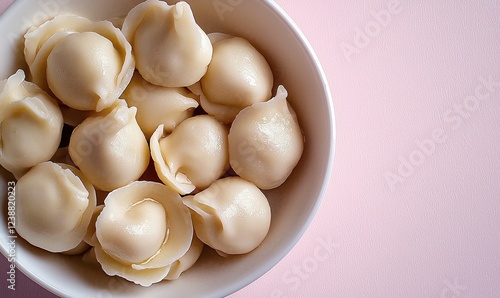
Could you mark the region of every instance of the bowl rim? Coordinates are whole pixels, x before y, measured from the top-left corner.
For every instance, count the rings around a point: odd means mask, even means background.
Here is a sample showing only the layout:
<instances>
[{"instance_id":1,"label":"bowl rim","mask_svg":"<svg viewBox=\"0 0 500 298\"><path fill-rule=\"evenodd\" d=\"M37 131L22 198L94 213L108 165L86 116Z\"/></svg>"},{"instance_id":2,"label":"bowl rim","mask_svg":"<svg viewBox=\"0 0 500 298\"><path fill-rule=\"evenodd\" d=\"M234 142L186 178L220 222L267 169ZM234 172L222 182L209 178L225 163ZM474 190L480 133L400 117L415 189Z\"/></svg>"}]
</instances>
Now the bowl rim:
<instances>
[{"instance_id":1,"label":"bowl rim","mask_svg":"<svg viewBox=\"0 0 500 298\"><path fill-rule=\"evenodd\" d=\"M329 84L323 68L310 42L290 16L273 0L261 0L263 4L269 8L278 18L282 20L297 38L297 40L304 49L313 63L314 69L318 75L325 96L329 123L328 128L329 142L324 145L328 147L329 152L322 185L317 198L306 220L299 231L295 235L284 247L265 263L266 265L259 268L248 275L237 279L234 283L219 288L217 292L212 293L210 297L220 297L230 295L246 287L261 277L269 271L285 258L301 239L309 227L315 216L326 194L330 184L332 175L336 148L336 121L333 100ZM62 291L51 284L46 282L32 272L29 268L22 264L16 262L15 265L24 274L39 286L58 296L66 296L69 294ZM0 14L0 17L5 17L16 10L17 6L21 5L25 1L15 0ZM0 251L6 258L8 254L4 247L0 245Z\"/></svg>"}]
</instances>

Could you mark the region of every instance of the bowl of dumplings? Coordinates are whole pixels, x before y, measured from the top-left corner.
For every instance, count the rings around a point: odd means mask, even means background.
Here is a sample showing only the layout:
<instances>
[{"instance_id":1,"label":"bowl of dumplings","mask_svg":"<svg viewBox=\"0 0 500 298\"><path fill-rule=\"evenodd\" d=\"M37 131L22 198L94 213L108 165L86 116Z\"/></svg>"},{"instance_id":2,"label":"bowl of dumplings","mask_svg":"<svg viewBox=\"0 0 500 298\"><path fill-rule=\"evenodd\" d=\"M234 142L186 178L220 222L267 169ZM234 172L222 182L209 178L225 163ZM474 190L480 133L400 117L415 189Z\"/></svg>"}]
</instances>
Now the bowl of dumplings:
<instances>
[{"instance_id":1,"label":"bowl of dumplings","mask_svg":"<svg viewBox=\"0 0 500 298\"><path fill-rule=\"evenodd\" d=\"M295 245L308 227L328 187L333 161L335 138L334 112L325 76L312 49L293 21L273 1L161 1L157 0L97 1L72 1L52 0L47 2L16 1L0 17L0 138L1 193L0 248L15 272L21 271L43 287L59 296L82 297L223 297L235 292L257 279L279 262Z\"/></svg>"}]
</instances>

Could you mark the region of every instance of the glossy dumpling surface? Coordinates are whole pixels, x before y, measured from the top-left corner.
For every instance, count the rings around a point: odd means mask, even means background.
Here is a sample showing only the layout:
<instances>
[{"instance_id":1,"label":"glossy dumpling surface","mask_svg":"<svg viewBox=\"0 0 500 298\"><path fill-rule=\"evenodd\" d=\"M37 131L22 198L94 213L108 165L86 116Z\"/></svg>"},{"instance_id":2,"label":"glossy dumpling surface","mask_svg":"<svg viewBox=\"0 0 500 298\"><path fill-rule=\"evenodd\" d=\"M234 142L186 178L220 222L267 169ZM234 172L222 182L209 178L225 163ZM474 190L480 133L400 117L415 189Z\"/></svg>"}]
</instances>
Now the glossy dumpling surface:
<instances>
[{"instance_id":1,"label":"glossy dumpling surface","mask_svg":"<svg viewBox=\"0 0 500 298\"><path fill-rule=\"evenodd\" d=\"M205 190L193 196L186 196L183 201L191 210L195 232L201 241L223 254L243 254L251 251L258 247L268 233L271 219L271 210L267 199L260 189L253 184L239 177L229 177L218 180Z\"/></svg>"},{"instance_id":2,"label":"glossy dumpling surface","mask_svg":"<svg viewBox=\"0 0 500 298\"><path fill-rule=\"evenodd\" d=\"M107 21L91 22L82 17L61 15L37 27L30 29L25 36L25 56L34 81L43 88L48 87L52 93L66 105L72 108L80 110L100 111L112 105L118 98L130 81L135 68L135 62L132 55L132 49L122 32Z\"/></svg>"},{"instance_id":3,"label":"glossy dumpling surface","mask_svg":"<svg viewBox=\"0 0 500 298\"><path fill-rule=\"evenodd\" d=\"M193 236L193 227L188 208L182 204L180 196L164 185L154 182L138 181L113 191L105 199L105 205L96 222L96 239L95 254L97 260L108 275L117 275L143 286L149 286L164 279L168 274L173 263L179 260L190 248Z\"/></svg>"},{"instance_id":4,"label":"glossy dumpling surface","mask_svg":"<svg viewBox=\"0 0 500 298\"><path fill-rule=\"evenodd\" d=\"M16 186L16 229L20 236L33 245L52 252L68 252L81 244L86 233L92 215L96 206L96 197L94 188L81 172L72 166L50 162L44 162L35 166L26 174L20 178Z\"/></svg>"},{"instance_id":5,"label":"glossy dumpling surface","mask_svg":"<svg viewBox=\"0 0 500 298\"><path fill-rule=\"evenodd\" d=\"M304 139L294 111L287 101L287 91L283 86L279 86L275 97L267 102L255 104L241 111L232 124L229 135L229 151L231 168L240 176L254 183L261 189L270 189L278 187L287 179L301 158L304 146Z\"/></svg>"},{"instance_id":6,"label":"glossy dumpling surface","mask_svg":"<svg viewBox=\"0 0 500 298\"><path fill-rule=\"evenodd\" d=\"M170 133L184 120L192 116L194 111L199 105L197 99L198 97L192 93L187 88L181 87L164 87L151 84L142 78L140 74L136 72L131 82L121 97L126 100L129 106L137 107L137 121L148 140L160 124L164 125L165 133Z\"/></svg>"},{"instance_id":7,"label":"glossy dumpling surface","mask_svg":"<svg viewBox=\"0 0 500 298\"><path fill-rule=\"evenodd\" d=\"M209 34L213 43L213 55L212 60L205 75L201 80L201 86L203 93L201 97L201 105L208 114L212 115L217 119L225 123L231 123L239 112L244 108L258 102L263 102L270 99L273 85L273 75L270 67L266 60L248 40L240 37L234 37L222 34Z\"/></svg>"},{"instance_id":8,"label":"glossy dumpling surface","mask_svg":"<svg viewBox=\"0 0 500 298\"><path fill-rule=\"evenodd\" d=\"M200 190L208 187L211 183L219 178L226 172L229 167L228 152L228 131L227 127L208 115L200 115L188 119L183 122L168 136L164 136L162 126L159 127L153 135L150 142L151 150L151 154L155 164L156 171L160 179L167 185L171 187L180 194L187 194L196 189Z\"/></svg>"},{"instance_id":9,"label":"glossy dumpling surface","mask_svg":"<svg viewBox=\"0 0 500 298\"><path fill-rule=\"evenodd\" d=\"M63 125L63 120L61 112L54 99L34 84L25 80L25 73L20 70L6 80L0 82L0 165L18 177L38 163L49 160L57 150L60 142Z\"/></svg>"},{"instance_id":10,"label":"glossy dumpling surface","mask_svg":"<svg viewBox=\"0 0 500 298\"><path fill-rule=\"evenodd\" d=\"M33 82L46 91L49 92L50 90L48 86L46 74L47 62L48 55L49 55L56 44L71 33L80 32L91 26L92 22L86 18L74 15L59 15L45 22L38 26L34 26L30 28L25 35L24 48L24 57L29 67Z\"/></svg>"},{"instance_id":11,"label":"glossy dumpling surface","mask_svg":"<svg viewBox=\"0 0 500 298\"><path fill-rule=\"evenodd\" d=\"M120 100L115 106L93 117L88 118L75 128L71 136L68 149L72 160L98 189L108 191L124 186L138 179L145 171L149 163L149 148L145 137L135 119L136 107L129 108L124 100Z\"/></svg>"},{"instance_id":12,"label":"glossy dumpling surface","mask_svg":"<svg viewBox=\"0 0 500 298\"><path fill-rule=\"evenodd\" d=\"M133 47L138 70L143 77L152 84L168 87L186 87L198 82L205 73L212 57L212 46L208 37L196 22L189 4L183 1L170 5L163 1L153 0L147 0L130 11L125 19L122 30Z\"/></svg>"}]
</instances>

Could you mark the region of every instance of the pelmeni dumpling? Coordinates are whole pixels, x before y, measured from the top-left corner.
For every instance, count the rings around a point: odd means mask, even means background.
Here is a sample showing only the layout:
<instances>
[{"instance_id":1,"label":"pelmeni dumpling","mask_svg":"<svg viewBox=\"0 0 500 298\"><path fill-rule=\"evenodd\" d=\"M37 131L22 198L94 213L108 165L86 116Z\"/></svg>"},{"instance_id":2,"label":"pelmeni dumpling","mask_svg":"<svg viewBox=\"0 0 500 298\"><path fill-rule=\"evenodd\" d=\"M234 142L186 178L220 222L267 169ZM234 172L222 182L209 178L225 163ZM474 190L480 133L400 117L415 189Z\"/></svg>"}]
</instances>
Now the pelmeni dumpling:
<instances>
[{"instance_id":1,"label":"pelmeni dumpling","mask_svg":"<svg viewBox=\"0 0 500 298\"><path fill-rule=\"evenodd\" d=\"M163 133L163 127L161 124L150 139L151 155L159 178L166 184L182 195L190 193L196 189L200 190L206 188L214 181L221 177L229 168L228 155L228 144L227 140L228 132L228 128L209 115L199 115L188 119L184 121L169 135L165 137Z\"/></svg>"},{"instance_id":2,"label":"pelmeni dumpling","mask_svg":"<svg viewBox=\"0 0 500 298\"><path fill-rule=\"evenodd\" d=\"M63 124L62 114L54 99L34 84L25 80L25 73L20 70L6 80L0 81L0 165L18 177L37 164L50 159L57 150L60 143Z\"/></svg>"},{"instance_id":3,"label":"pelmeni dumpling","mask_svg":"<svg viewBox=\"0 0 500 298\"><path fill-rule=\"evenodd\" d=\"M88 118L75 128L71 136L68 149L72 160L96 187L101 190L108 191L118 188L138 179L145 171L149 163L149 148L145 137L135 119L136 107L129 108L124 100L119 100L115 106L96 116Z\"/></svg>"},{"instance_id":4,"label":"pelmeni dumpling","mask_svg":"<svg viewBox=\"0 0 500 298\"><path fill-rule=\"evenodd\" d=\"M190 208L195 232L201 241L218 251L221 255L228 254L242 254L250 252L260 245L268 233L271 220L271 211L269 203L262 191L253 184L239 177L229 177L218 180L205 190L193 196L188 196L183 199L184 204Z\"/></svg>"},{"instance_id":5,"label":"pelmeni dumpling","mask_svg":"<svg viewBox=\"0 0 500 298\"><path fill-rule=\"evenodd\" d=\"M168 87L186 87L198 82L206 72L212 57L212 46L208 37L195 21L191 8L186 2L182 1L170 6L165 1L147 0L131 10L125 19L122 29L123 33L132 45L138 70L145 80L153 84Z\"/></svg>"},{"instance_id":6,"label":"pelmeni dumpling","mask_svg":"<svg viewBox=\"0 0 500 298\"><path fill-rule=\"evenodd\" d=\"M153 182L139 181L113 191L105 198L105 206L98 217L96 223L96 234L97 242L95 248L95 253L97 260L107 274L112 276L116 275L143 286L149 286L164 279L168 275L171 265L185 255L190 248L193 237L193 228L189 209L183 205L180 196L165 185Z\"/></svg>"},{"instance_id":7,"label":"pelmeni dumpling","mask_svg":"<svg viewBox=\"0 0 500 298\"><path fill-rule=\"evenodd\" d=\"M209 34L213 43L213 56L211 62L205 75L201 80L201 86L203 93L201 96L201 105L206 112L224 123L231 123L235 117L242 109L255 103L267 101L272 97L273 75L270 67L265 58L245 39L222 34Z\"/></svg>"},{"instance_id":8,"label":"pelmeni dumpling","mask_svg":"<svg viewBox=\"0 0 500 298\"><path fill-rule=\"evenodd\" d=\"M52 93L66 105L77 110L93 110L100 111L112 105L119 97L131 80L135 67L135 62L132 55L132 49L122 32L107 21L93 22L81 17L60 15L38 27L30 29L25 36L25 56L34 81L43 87L48 87Z\"/></svg>"},{"instance_id":9,"label":"pelmeni dumpling","mask_svg":"<svg viewBox=\"0 0 500 298\"><path fill-rule=\"evenodd\" d=\"M62 39L72 33L84 31L83 30L91 25L91 21L85 18L74 15L60 15L43 23L39 26L32 26L24 36L24 57L26 62L29 67L33 82L43 89L48 92L50 91L47 81L46 72L48 55L49 55L56 44Z\"/></svg>"},{"instance_id":10,"label":"pelmeni dumpling","mask_svg":"<svg viewBox=\"0 0 500 298\"><path fill-rule=\"evenodd\" d=\"M197 97L186 88L178 87L164 87L151 84L142 78L140 74L136 72L131 82L121 97L127 101L128 105L137 107L137 121L148 140L160 124L164 125L165 133L171 133L176 126L186 119L192 116L194 111L199 105Z\"/></svg>"},{"instance_id":11,"label":"pelmeni dumpling","mask_svg":"<svg viewBox=\"0 0 500 298\"><path fill-rule=\"evenodd\" d=\"M35 166L26 174L19 179L16 186L16 230L21 237L33 245L52 252L66 252L76 248L81 244L96 206L96 198L94 188L81 172L72 166L50 162L42 162Z\"/></svg>"},{"instance_id":12,"label":"pelmeni dumpling","mask_svg":"<svg viewBox=\"0 0 500 298\"><path fill-rule=\"evenodd\" d=\"M255 104L242 110L235 119L231 127L229 135L229 152L231 168L240 176L252 182L262 189L270 189L278 187L286 180L300 159L303 151L304 143L304 138L300 129L295 112L287 102L287 91L283 86L279 86L275 97L267 102Z\"/></svg>"}]
</instances>

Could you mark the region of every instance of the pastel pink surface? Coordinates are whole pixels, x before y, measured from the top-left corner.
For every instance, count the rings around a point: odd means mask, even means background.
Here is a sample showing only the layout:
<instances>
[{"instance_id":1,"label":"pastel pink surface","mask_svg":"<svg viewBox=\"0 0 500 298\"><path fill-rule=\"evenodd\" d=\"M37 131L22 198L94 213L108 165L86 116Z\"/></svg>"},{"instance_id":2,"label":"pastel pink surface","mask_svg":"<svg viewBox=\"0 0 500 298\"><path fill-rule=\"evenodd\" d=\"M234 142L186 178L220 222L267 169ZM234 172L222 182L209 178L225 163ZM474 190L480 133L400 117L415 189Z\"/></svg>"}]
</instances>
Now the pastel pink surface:
<instances>
[{"instance_id":1,"label":"pastel pink surface","mask_svg":"<svg viewBox=\"0 0 500 298\"><path fill-rule=\"evenodd\" d=\"M314 48L329 80L335 107L337 130L337 142L334 169L329 191L309 229L292 251L275 268L250 285L230 297L500 297L500 37L500 2L486 0L480 5L472 1L445 1L422 3L390 1L294 1L275 0L298 25ZM50 295L31 281L19 277L16 293L8 291L5 278L1 278L0 293L15 297ZM3 257L0 270L5 272L9 266ZM0 0L0 12L11 2Z\"/></svg>"}]
</instances>

